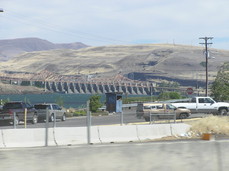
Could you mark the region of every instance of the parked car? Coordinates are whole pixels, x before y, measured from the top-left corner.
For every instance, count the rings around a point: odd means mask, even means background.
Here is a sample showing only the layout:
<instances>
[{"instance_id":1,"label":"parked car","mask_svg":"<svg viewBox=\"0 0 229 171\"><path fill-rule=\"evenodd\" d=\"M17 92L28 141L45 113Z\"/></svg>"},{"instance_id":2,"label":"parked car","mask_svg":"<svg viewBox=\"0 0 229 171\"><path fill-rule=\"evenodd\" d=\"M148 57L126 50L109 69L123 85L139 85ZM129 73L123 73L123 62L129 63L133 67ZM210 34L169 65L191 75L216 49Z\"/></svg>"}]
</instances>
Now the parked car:
<instances>
[{"instance_id":1,"label":"parked car","mask_svg":"<svg viewBox=\"0 0 229 171\"><path fill-rule=\"evenodd\" d=\"M19 124L20 121L25 121L25 117L26 119L26 121L30 121L34 124L36 124L38 120L37 113L33 106L28 103L23 102L19 101L15 102L8 102L3 105L2 109L0 109L0 121L7 122L13 122L14 120L15 119L15 122L16 125ZM15 117L14 119L14 112L15 113ZM25 114L26 112L26 116Z\"/></svg>"},{"instance_id":2,"label":"parked car","mask_svg":"<svg viewBox=\"0 0 229 171\"><path fill-rule=\"evenodd\" d=\"M42 121L46 120L46 115L48 112L48 117L50 122L52 122L56 119L62 119L60 120L65 121L66 119L66 110L63 109L58 105L54 103L43 103L41 104L35 104L34 107L37 111L38 117L39 122L40 121Z\"/></svg>"},{"instance_id":3,"label":"parked car","mask_svg":"<svg viewBox=\"0 0 229 171\"><path fill-rule=\"evenodd\" d=\"M167 103L159 102L157 103L140 103L137 105L137 109L136 112L137 118L139 118L143 117L146 121L150 121L150 114L156 114L152 116L154 117L152 118L161 118L165 119L172 118L173 116L167 114L175 114L176 116L176 120L177 118L182 119L184 119L190 116L191 115L191 111L189 109L177 108L171 104ZM157 114L159 115L156 115Z\"/></svg>"}]
</instances>

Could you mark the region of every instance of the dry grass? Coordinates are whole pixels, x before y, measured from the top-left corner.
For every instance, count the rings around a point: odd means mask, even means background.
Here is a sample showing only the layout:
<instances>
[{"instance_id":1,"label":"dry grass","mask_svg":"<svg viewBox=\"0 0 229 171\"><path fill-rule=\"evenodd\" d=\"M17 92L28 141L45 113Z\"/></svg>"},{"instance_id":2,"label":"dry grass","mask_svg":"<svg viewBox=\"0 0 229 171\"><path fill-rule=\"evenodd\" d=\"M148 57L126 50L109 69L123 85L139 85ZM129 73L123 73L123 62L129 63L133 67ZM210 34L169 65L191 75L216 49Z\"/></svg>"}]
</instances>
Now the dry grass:
<instances>
[{"instance_id":1,"label":"dry grass","mask_svg":"<svg viewBox=\"0 0 229 171\"><path fill-rule=\"evenodd\" d=\"M33 86L23 86L13 85L0 83L0 94L29 94L27 93L39 94L44 93L44 89L35 87Z\"/></svg>"},{"instance_id":2,"label":"dry grass","mask_svg":"<svg viewBox=\"0 0 229 171\"><path fill-rule=\"evenodd\" d=\"M210 115L210 116L200 119L189 122L185 122L190 125L192 126L185 136L170 136L159 138L160 139L149 140L149 142L154 141L165 141L178 140L197 139L203 138L203 134L209 133L218 136L216 137L224 136L228 138L229 134L229 116L216 116Z\"/></svg>"},{"instance_id":3,"label":"dry grass","mask_svg":"<svg viewBox=\"0 0 229 171\"><path fill-rule=\"evenodd\" d=\"M200 136L204 133L221 134L225 135L229 135L229 116L215 116L211 115L209 116L194 122L190 123L188 123L192 126L190 129L189 133L193 136Z\"/></svg>"},{"instance_id":4,"label":"dry grass","mask_svg":"<svg viewBox=\"0 0 229 171\"><path fill-rule=\"evenodd\" d=\"M105 75L115 75L121 71L122 74L126 74L134 72L153 73L161 76L192 79L196 78L197 72L199 81L204 78L205 72L205 68L199 64L204 61L203 52L203 48L201 47L176 45L162 44L161 45L155 44L147 44L149 45L115 46L91 47L75 50L68 49L44 51L25 53L17 57L6 62L2 62L0 66L0 71L10 70L11 71L32 72L36 73L45 70L49 70L56 73L64 75L85 74L94 74L96 73L102 77ZM209 79L212 80L217 73L217 68L229 59L229 51L215 50L211 50L214 54L215 60L209 60Z\"/></svg>"}]
</instances>

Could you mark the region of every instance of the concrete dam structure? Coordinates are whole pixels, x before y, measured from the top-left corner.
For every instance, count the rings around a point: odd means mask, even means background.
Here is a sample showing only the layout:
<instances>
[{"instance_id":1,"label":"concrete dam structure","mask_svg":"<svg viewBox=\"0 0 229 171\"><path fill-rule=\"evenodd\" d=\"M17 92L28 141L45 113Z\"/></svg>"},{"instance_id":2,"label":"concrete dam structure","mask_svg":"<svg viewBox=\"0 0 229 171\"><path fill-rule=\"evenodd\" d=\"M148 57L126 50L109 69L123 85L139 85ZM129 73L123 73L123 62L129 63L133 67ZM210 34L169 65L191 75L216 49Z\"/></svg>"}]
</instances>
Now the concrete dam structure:
<instances>
[{"instance_id":1,"label":"concrete dam structure","mask_svg":"<svg viewBox=\"0 0 229 171\"><path fill-rule=\"evenodd\" d=\"M51 73L52 72L44 71L38 74L30 73L8 73L0 74L0 80L7 84L11 84L36 86L44 89L44 91L47 91L59 93L66 93L71 94L69 93L82 94L101 94L119 92L124 94L139 95L154 95L161 90L156 83L139 81L135 81L127 78L121 75L114 76L116 77L95 79L88 76L81 77L71 76L64 76Z\"/></svg>"}]
</instances>

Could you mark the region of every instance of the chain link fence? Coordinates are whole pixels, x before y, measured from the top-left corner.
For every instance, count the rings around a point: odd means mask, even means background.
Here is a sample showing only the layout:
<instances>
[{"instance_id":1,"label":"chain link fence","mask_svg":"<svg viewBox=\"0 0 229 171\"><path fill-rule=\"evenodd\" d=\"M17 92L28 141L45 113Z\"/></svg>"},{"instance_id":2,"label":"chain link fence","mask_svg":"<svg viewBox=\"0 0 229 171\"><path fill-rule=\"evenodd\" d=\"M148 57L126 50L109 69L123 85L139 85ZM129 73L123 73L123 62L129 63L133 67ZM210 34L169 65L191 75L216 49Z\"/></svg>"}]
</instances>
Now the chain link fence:
<instances>
[{"instance_id":1,"label":"chain link fence","mask_svg":"<svg viewBox=\"0 0 229 171\"><path fill-rule=\"evenodd\" d=\"M111 125L117 125L140 124L150 124L163 123L178 122L182 122L182 120L177 121L176 118L175 113L159 114L149 113L149 120L146 121L145 118L137 116L140 115L136 113L137 108L137 104L131 104L127 105L123 105L122 112L117 112L108 113L103 106L98 112L90 114L90 126ZM16 111L13 116L12 122L9 123L1 121L0 125L0 129L10 129L15 128L13 129L32 128L43 128L48 127L52 128L57 127L88 127L88 120L87 116L88 116L89 109L85 103L84 108L76 109L71 108L66 110L65 115L66 119L61 118L57 116L57 112L53 112L53 117L51 120L50 112L47 113L48 119L46 117L42 120L39 119L39 112L37 113L38 117L38 123L34 124L33 125L30 121L26 121L27 119L22 120L18 120ZM26 112L24 116L26 118ZM169 116L164 117L168 114Z\"/></svg>"}]
</instances>

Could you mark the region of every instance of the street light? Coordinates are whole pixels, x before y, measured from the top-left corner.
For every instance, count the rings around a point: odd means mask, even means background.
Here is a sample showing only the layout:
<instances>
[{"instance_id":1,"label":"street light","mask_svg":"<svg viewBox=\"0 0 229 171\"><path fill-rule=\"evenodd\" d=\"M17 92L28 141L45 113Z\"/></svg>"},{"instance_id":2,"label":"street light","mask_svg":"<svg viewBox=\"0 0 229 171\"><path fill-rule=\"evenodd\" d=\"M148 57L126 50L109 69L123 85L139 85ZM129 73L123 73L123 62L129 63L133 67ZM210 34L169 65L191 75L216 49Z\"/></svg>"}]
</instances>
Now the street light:
<instances>
[{"instance_id":1,"label":"street light","mask_svg":"<svg viewBox=\"0 0 229 171\"><path fill-rule=\"evenodd\" d=\"M0 8L0 12L4 12L3 9Z\"/></svg>"}]
</instances>

